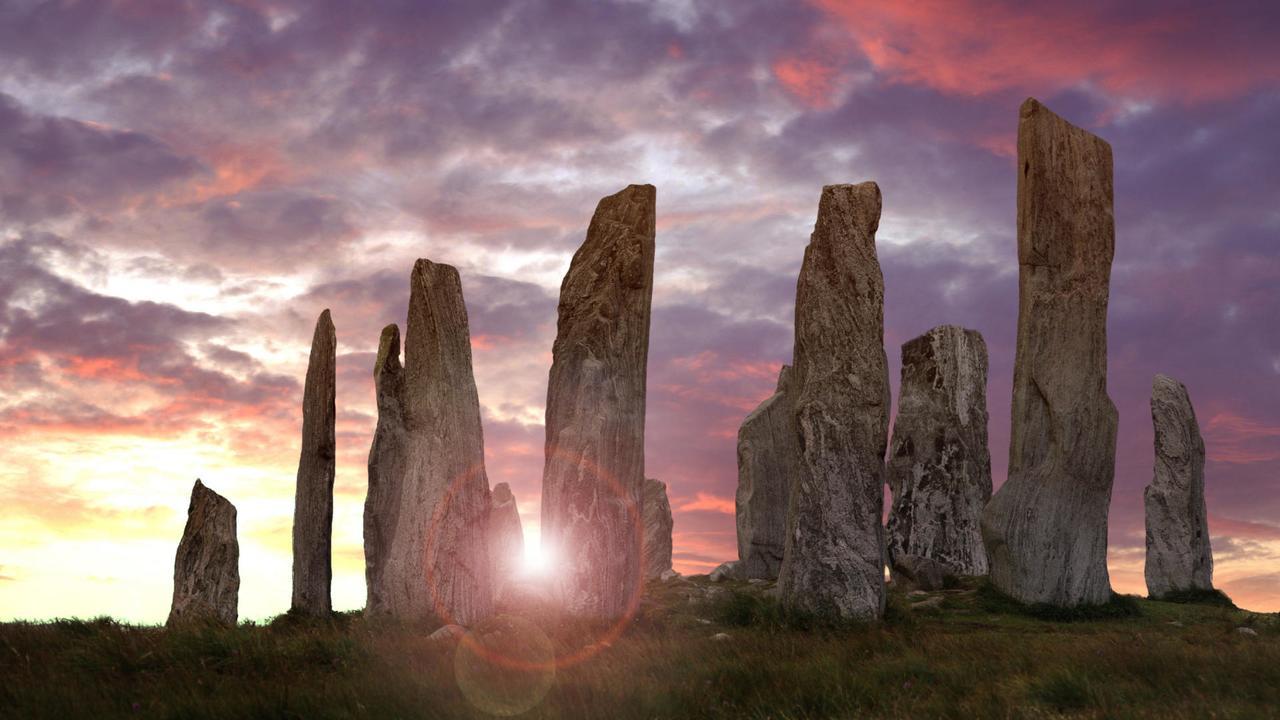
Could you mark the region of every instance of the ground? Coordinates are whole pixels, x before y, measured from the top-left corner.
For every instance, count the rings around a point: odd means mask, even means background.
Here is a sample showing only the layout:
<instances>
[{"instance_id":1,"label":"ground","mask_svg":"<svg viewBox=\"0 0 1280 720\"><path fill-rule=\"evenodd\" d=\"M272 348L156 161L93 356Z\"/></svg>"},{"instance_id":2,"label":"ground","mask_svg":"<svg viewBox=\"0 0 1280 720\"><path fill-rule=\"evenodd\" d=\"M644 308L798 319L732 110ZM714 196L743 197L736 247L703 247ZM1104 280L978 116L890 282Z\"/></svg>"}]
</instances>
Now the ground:
<instances>
[{"instance_id":1,"label":"ground","mask_svg":"<svg viewBox=\"0 0 1280 720\"><path fill-rule=\"evenodd\" d=\"M481 718L527 711L529 718L1040 718L1247 718L1280 716L1280 617L1215 606L1123 599L1099 619L1043 619L975 582L927 595L893 588L885 622L847 626L783 613L763 585L693 578L650 583L638 611L610 641L610 627L564 620L543 609L493 620L462 641L429 639L432 628L388 625L347 613L321 623L283 616L269 624L176 631L123 625L107 619L0 624L0 717L45 718Z\"/></svg>"}]
</instances>

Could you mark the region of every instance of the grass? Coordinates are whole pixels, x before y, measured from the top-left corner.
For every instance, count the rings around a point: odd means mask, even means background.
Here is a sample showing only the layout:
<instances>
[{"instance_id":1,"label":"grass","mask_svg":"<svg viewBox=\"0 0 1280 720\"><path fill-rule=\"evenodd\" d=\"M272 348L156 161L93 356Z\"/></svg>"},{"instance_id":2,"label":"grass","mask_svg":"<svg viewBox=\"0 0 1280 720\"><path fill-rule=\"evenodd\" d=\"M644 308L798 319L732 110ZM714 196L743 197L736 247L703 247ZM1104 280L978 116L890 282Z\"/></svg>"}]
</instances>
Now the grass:
<instances>
[{"instance_id":1,"label":"grass","mask_svg":"<svg viewBox=\"0 0 1280 720\"><path fill-rule=\"evenodd\" d=\"M268 624L167 630L119 624L108 618L0 625L0 718L480 718L526 710L529 718L1042 718L1249 718L1270 716L1280 704L1280 619L1223 606L1121 598L1106 612L1051 619L974 583L928 595L944 599L933 608L913 608L922 598L891 592L885 622L853 624L789 613L755 586L699 580L652 584L638 612L618 638L606 641L607 626L536 612L526 619L498 618L476 629L471 643L431 643L428 628L369 621L356 612L321 621L283 616ZM1257 637L1235 632L1241 626L1253 627Z\"/></svg>"}]
</instances>

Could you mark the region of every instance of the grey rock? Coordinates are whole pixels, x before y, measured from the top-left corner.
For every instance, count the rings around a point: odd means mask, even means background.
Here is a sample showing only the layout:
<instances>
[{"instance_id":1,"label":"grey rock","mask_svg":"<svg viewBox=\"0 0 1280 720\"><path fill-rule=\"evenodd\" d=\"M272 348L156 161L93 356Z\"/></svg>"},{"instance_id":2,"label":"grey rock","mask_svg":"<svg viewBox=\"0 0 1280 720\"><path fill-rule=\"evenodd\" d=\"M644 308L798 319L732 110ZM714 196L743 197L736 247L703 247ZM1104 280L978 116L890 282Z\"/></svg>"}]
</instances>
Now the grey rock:
<instances>
[{"instance_id":1,"label":"grey rock","mask_svg":"<svg viewBox=\"0 0 1280 720\"><path fill-rule=\"evenodd\" d=\"M729 634L722 632L721 633L717 633L712 636L711 639L716 642L721 642L728 641L732 638Z\"/></svg>"},{"instance_id":2,"label":"grey rock","mask_svg":"<svg viewBox=\"0 0 1280 720\"><path fill-rule=\"evenodd\" d=\"M218 622L234 627L238 616L238 593L240 582L238 567L239 553L236 526L236 509L230 502L196 480L192 490L184 532L176 553L174 568L174 585L171 608L166 624L171 627L190 622Z\"/></svg>"},{"instance_id":3,"label":"grey rock","mask_svg":"<svg viewBox=\"0 0 1280 720\"><path fill-rule=\"evenodd\" d=\"M646 579L659 578L672 570L672 540L673 520L665 483L649 477L644 482L642 513L644 522L643 545L643 572Z\"/></svg>"},{"instance_id":4,"label":"grey rock","mask_svg":"<svg viewBox=\"0 0 1280 720\"><path fill-rule=\"evenodd\" d=\"M558 594L569 613L596 618L617 618L637 604L641 589L642 503L646 378L653 279L656 189L650 185L633 185L600 201L588 228L585 241L575 254L561 287L546 414L546 449L542 502L542 535L557 563Z\"/></svg>"},{"instance_id":5,"label":"grey rock","mask_svg":"<svg viewBox=\"0 0 1280 720\"><path fill-rule=\"evenodd\" d=\"M524 540L522 526L516 501L507 483L500 483L492 490L489 517L489 529L488 540L493 576L494 593L499 594L518 577L524 554Z\"/></svg>"},{"instance_id":6,"label":"grey rock","mask_svg":"<svg viewBox=\"0 0 1280 720\"><path fill-rule=\"evenodd\" d=\"M791 381L794 394L794 430L800 452L790 494L785 552L778 580L784 606L851 619L881 618L885 606L883 508L884 461L890 405L887 360L883 344L883 279L874 244L881 210L881 192L873 181L856 185L831 185L823 188L815 228L805 254L797 284L794 361Z\"/></svg>"},{"instance_id":7,"label":"grey rock","mask_svg":"<svg viewBox=\"0 0 1280 720\"><path fill-rule=\"evenodd\" d=\"M1212 590L1213 565L1204 492L1205 448L1190 398L1184 385L1166 375L1157 375L1153 383L1151 403L1155 442L1155 461L1153 482L1145 488L1146 548L1145 578L1149 596L1159 597L1173 591L1188 590Z\"/></svg>"},{"instance_id":8,"label":"grey rock","mask_svg":"<svg viewBox=\"0 0 1280 720\"><path fill-rule=\"evenodd\" d=\"M296 481L294 519L292 534L293 563L292 612L325 617L331 613L331 547L336 445L335 441L336 399L336 333L329 312L326 308L319 317L314 331L303 395L302 443Z\"/></svg>"},{"instance_id":9,"label":"grey rock","mask_svg":"<svg viewBox=\"0 0 1280 720\"><path fill-rule=\"evenodd\" d=\"M993 493L987 437L986 387L988 362L985 342L978 332L954 326L940 326L902 345L902 369L898 407L886 472L893 499L887 527L887 551L891 568L896 569L898 556L909 555L936 561L954 575L984 576L989 568L980 528L982 511Z\"/></svg>"},{"instance_id":10,"label":"grey rock","mask_svg":"<svg viewBox=\"0 0 1280 720\"><path fill-rule=\"evenodd\" d=\"M709 574L708 578L710 582L717 583L726 580L741 579L741 565L740 561L728 561L718 566Z\"/></svg>"},{"instance_id":11,"label":"grey rock","mask_svg":"<svg viewBox=\"0 0 1280 720\"><path fill-rule=\"evenodd\" d=\"M798 452L796 435L793 423L790 389L791 367L784 365L780 371L775 392L746 417L739 429L737 442L738 484L735 500L738 552L747 578L776 579L781 565L785 547L787 510L792 476Z\"/></svg>"},{"instance_id":12,"label":"grey rock","mask_svg":"<svg viewBox=\"0 0 1280 720\"><path fill-rule=\"evenodd\" d=\"M1237 633L1244 636L1249 636L1254 637L1259 636L1257 632L1251 628L1247 627L1240 627L1236 629Z\"/></svg>"},{"instance_id":13,"label":"grey rock","mask_svg":"<svg viewBox=\"0 0 1280 720\"><path fill-rule=\"evenodd\" d=\"M925 591L936 591L944 588L948 577L953 577L957 574L947 565L926 557L899 554L892 569L895 579L900 576L910 581L915 587Z\"/></svg>"},{"instance_id":14,"label":"grey rock","mask_svg":"<svg viewBox=\"0 0 1280 720\"><path fill-rule=\"evenodd\" d=\"M458 272L454 267L420 259L413 267L403 370L395 359L394 329L388 328L383 335L375 377L378 382L380 418L370 456L370 495L366 501L366 553L380 557L376 587L370 587L370 612L414 621L432 617L467 626L493 614L493 592L488 543L489 488L485 470L478 398L473 375L468 320Z\"/></svg>"},{"instance_id":15,"label":"grey rock","mask_svg":"<svg viewBox=\"0 0 1280 720\"><path fill-rule=\"evenodd\" d=\"M1020 272L1019 313L1013 391L1009 477L985 508L982 526L994 586L1025 603L1041 602L1064 607L1105 603L1112 596L1107 568L1107 518L1114 476L1117 412L1106 390L1107 353L1106 319L1114 241L1112 154L1107 142L1065 121L1031 98L1021 106L1018 139L1018 243Z\"/></svg>"},{"instance_id":16,"label":"grey rock","mask_svg":"<svg viewBox=\"0 0 1280 720\"><path fill-rule=\"evenodd\" d=\"M672 569L668 569L659 575L659 579L664 582L668 582L681 577L680 573Z\"/></svg>"}]
</instances>

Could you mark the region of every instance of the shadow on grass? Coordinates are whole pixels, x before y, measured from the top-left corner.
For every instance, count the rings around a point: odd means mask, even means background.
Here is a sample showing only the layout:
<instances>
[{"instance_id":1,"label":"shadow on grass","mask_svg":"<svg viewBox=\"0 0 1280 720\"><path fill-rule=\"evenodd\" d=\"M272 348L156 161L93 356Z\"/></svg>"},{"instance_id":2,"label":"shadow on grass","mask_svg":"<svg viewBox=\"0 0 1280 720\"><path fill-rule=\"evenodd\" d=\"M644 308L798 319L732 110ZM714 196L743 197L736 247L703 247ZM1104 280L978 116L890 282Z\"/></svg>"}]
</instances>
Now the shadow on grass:
<instances>
[{"instance_id":1,"label":"shadow on grass","mask_svg":"<svg viewBox=\"0 0 1280 720\"><path fill-rule=\"evenodd\" d=\"M1046 621L1065 622L1091 621L1140 617L1142 613L1138 600L1134 596L1113 594L1108 602L1100 604L1081 605L1073 607L1062 607L1044 603L1025 604L1000 591L989 580L985 580L977 586L977 597L979 606L987 612L1026 616Z\"/></svg>"},{"instance_id":2,"label":"shadow on grass","mask_svg":"<svg viewBox=\"0 0 1280 720\"><path fill-rule=\"evenodd\" d=\"M815 612L786 607L778 599L734 590L727 595L710 603L710 613L715 620L724 625L739 627L751 627L780 631L818 632L822 633L869 626L870 622L843 618L833 613ZM908 606L901 598L891 594L887 598L884 623L897 626L914 625L914 619Z\"/></svg>"},{"instance_id":3,"label":"shadow on grass","mask_svg":"<svg viewBox=\"0 0 1280 720\"><path fill-rule=\"evenodd\" d=\"M1216 589L1190 589L1188 590L1173 591L1157 597L1151 597L1152 600L1182 604L1201 605L1219 607L1230 609L1239 609L1223 591Z\"/></svg>"}]
</instances>

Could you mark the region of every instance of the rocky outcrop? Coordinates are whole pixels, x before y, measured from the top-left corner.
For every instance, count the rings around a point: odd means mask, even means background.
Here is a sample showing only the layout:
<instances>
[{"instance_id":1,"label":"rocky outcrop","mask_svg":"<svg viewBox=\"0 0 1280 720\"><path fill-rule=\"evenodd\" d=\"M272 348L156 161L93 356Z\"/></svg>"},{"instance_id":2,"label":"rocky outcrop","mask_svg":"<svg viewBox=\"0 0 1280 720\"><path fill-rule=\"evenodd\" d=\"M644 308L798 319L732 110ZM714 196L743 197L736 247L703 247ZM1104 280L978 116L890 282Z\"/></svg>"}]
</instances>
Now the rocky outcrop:
<instances>
[{"instance_id":1,"label":"rocky outcrop","mask_svg":"<svg viewBox=\"0 0 1280 720\"><path fill-rule=\"evenodd\" d=\"M789 607L852 619L881 618L885 607L883 511L884 456L887 442L889 399L887 360L883 344L883 280L874 242L881 211L881 192L874 182L856 185L832 185L823 188L816 225L806 250L797 285L792 391L794 395L794 430L799 450L788 510L786 544L778 581L783 603Z\"/></svg>"},{"instance_id":2,"label":"rocky outcrop","mask_svg":"<svg viewBox=\"0 0 1280 720\"><path fill-rule=\"evenodd\" d=\"M645 579L659 578L666 572L672 570L672 542L673 520L665 483L648 477L644 482L642 497L643 534L642 545L642 561L643 575Z\"/></svg>"},{"instance_id":3,"label":"rocky outcrop","mask_svg":"<svg viewBox=\"0 0 1280 720\"><path fill-rule=\"evenodd\" d=\"M370 494L366 502L366 554L381 559L371 573L370 610L407 620L435 619L467 626L492 614L493 596L488 541L489 490L483 455L483 441L477 392L473 376L468 322L459 274L454 267L419 259L413 268L403 370L397 365L394 328L384 330L375 376L378 382L379 424L370 456Z\"/></svg>"},{"instance_id":4,"label":"rocky outcrop","mask_svg":"<svg viewBox=\"0 0 1280 720\"><path fill-rule=\"evenodd\" d=\"M911 572L897 560L912 555L939 563L955 576L985 576L988 566L980 528L982 510L993 493L987 437L986 387L988 364L985 342L978 332L954 326L940 326L902 345L902 368L898 407L887 468L887 481L893 497L887 528L887 552L892 571Z\"/></svg>"},{"instance_id":5,"label":"rocky outcrop","mask_svg":"<svg viewBox=\"0 0 1280 720\"><path fill-rule=\"evenodd\" d=\"M331 611L331 545L335 464L336 332L327 308L320 314L314 331L303 397L302 443L296 482L293 532L292 537L293 567L292 612L315 616L327 616Z\"/></svg>"},{"instance_id":6,"label":"rocky outcrop","mask_svg":"<svg viewBox=\"0 0 1280 720\"><path fill-rule=\"evenodd\" d=\"M647 361L653 276L656 190L652 185L633 185L600 201L589 225L585 241L574 256L561 287L557 331L548 388L542 506L542 537L558 562L554 572L559 597L570 613L599 618L619 617L634 607L640 597L642 528L641 495L644 476L644 435Z\"/></svg>"},{"instance_id":7,"label":"rocky outcrop","mask_svg":"<svg viewBox=\"0 0 1280 720\"><path fill-rule=\"evenodd\" d=\"M170 627L190 622L217 622L234 626L238 616L238 593L240 582L238 567L239 552L236 530L236 509L232 504L197 480L192 490L185 529L176 553L174 569L174 587L171 608L166 624Z\"/></svg>"},{"instance_id":8,"label":"rocky outcrop","mask_svg":"<svg viewBox=\"0 0 1280 720\"><path fill-rule=\"evenodd\" d=\"M1211 590L1213 563L1204 493L1205 449L1191 401L1184 385L1171 377L1157 374L1153 383L1151 404L1155 441L1155 464L1153 481L1144 490L1146 526L1146 554L1145 577L1149 595L1157 598L1174 591Z\"/></svg>"},{"instance_id":9,"label":"rocky outcrop","mask_svg":"<svg viewBox=\"0 0 1280 720\"><path fill-rule=\"evenodd\" d=\"M743 579L741 561L727 561L714 568L708 575L710 582L716 583L728 580L739 580Z\"/></svg>"},{"instance_id":10,"label":"rocky outcrop","mask_svg":"<svg viewBox=\"0 0 1280 720\"><path fill-rule=\"evenodd\" d=\"M738 484L736 495L736 523L738 550L742 573L747 578L776 579L781 565L785 546L786 518L793 469L798 452L793 423L790 390L791 367L784 365L780 370L776 391L745 418L739 429L737 442Z\"/></svg>"},{"instance_id":11,"label":"rocky outcrop","mask_svg":"<svg viewBox=\"0 0 1280 720\"><path fill-rule=\"evenodd\" d=\"M521 521L516 501L507 483L500 483L493 488L490 501L488 541L493 577L494 594L500 595L503 589L511 584L517 576L524 558L524 540Z\"/></svg>"},{"instance_id":12,"label":"rocky outcrop","mask_svg":"<svg viewBox=\"0 0 1280 720\"><path fill-rule=\"evenodd\" d=\"M1106 388L1106 318L1114 240L1112 153L1107 142L1065 121L1031 98L1020 109L1018 141L1018 200L1019 314L1013 388L1011 440L1008 479L984 510L983 535L989 555L992 583L1019 601L1067 607L1107 602L1111 595L1107 565L1107 519L1114 474L1117 414Z\"/></svg>"}]
</instances>

